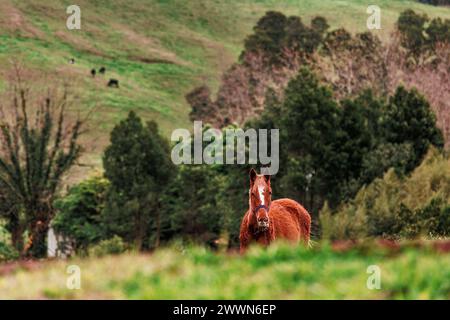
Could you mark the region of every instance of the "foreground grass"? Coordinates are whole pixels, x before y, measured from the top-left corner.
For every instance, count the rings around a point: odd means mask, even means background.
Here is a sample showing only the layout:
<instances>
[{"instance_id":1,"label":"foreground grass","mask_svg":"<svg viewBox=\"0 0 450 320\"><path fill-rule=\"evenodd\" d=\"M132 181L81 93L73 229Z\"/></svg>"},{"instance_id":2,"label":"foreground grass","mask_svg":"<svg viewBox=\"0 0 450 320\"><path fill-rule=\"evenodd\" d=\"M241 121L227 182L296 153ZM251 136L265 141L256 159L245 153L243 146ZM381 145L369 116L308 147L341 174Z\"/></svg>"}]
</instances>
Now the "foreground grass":
<instances>
[{"instance_id":1,"label":"foreground grass","mask_svg":"<svg viewBox=\"0 0 450 320\"><path fill-rule=\"evenodd\" d=\"M93 259L45 262L34 266L28 271L20 268L2 275L0 279L0 298L6 299L17 298L97 299L108 298L131 299L450 299L450 254L439 254L431 250L410 248L394 254L381 251L354 250L343 252L337 252L324 245L321 249L308 249L278 245L265 250L255 248L244 256L221 254L216 254L204 249L194 248L186 250L168 249L161 250L152 255L134 255L130 254ZM65 270L70 265L78 265L81 270L81 290L67 290L66 283L69 276ZM381 271L381 289L369 290L366 285L369 275L366 268L371 265L377 265Z\"/></svg>"}]
</instances>

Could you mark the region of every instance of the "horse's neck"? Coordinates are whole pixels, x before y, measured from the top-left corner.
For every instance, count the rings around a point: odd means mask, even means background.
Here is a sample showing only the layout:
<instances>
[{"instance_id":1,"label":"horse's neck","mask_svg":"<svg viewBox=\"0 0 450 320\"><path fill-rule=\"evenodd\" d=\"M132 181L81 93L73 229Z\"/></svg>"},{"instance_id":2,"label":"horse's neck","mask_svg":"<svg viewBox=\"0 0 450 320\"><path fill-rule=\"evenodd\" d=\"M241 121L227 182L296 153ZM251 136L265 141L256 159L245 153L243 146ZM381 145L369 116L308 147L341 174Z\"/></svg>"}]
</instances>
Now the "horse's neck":
<instances>
[{"instance_id":1,"label":"horse's neck","mask_svg":"<svg viewBox=\"0 0 450 320\"><path fill-rule=\"evenodd\" d=\"M255 215L253 213L253 209L250 207L248 211L247 218L247 225L249 228L253 228L255 227L257 222L256 219Z\"/></svg>"},{"instance_id":2,"label":"horse's neck","mask_svg":"<svg viewBox=\"0 0 450 320\"><path fill-rule=\"evenodd\" d=\"M272 241L271 230L270 228L266 231L258 233L254 236L256 241L257 242L263 245L269 245Z\"/></svg>"}]
</instances>

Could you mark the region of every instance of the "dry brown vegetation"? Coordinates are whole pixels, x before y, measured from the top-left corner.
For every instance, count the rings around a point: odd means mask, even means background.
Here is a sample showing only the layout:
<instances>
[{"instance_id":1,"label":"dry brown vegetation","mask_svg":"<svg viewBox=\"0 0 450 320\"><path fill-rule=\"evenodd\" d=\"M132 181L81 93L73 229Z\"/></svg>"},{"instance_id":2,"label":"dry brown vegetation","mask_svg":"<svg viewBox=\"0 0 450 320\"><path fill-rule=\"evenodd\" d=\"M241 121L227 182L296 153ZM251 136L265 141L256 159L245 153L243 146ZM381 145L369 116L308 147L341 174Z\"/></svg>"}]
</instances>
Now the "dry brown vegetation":
<instances>
[{"instance_id":1,"label":"dry brown vegetation","mask_svg":"<svg viewBox=\"0 0 450 320\"><path fill-rule=\"evenodd\" d=\"M402 47L398 30L391 33L390 42L384 43L375 35L369 32L352 35L344 29L338 29L327 33L318 50L310 54L284 44L277 58L277 63L271 63L269 54L261 51L244 51L239 62L232 65L223 75L221 85L214 100L209 89L206 85L195 89L185 96L192 107L191 120L201 119L217 127L223 126L233 122L241 125L264 109L266 94L269 89L281 98L286 85L298 72L302 66L308 66L319 74L323 82L331 86L337 99L355 96L366 89L371 89L376 95L383 97L393 93L400 84L408 88L416 87L429 101L437 117L438 127L443 131L447 148L450 143L450 45L445 42L439 43L416 59L412 58L406 49Z\"/></svg>"}]
</instances>

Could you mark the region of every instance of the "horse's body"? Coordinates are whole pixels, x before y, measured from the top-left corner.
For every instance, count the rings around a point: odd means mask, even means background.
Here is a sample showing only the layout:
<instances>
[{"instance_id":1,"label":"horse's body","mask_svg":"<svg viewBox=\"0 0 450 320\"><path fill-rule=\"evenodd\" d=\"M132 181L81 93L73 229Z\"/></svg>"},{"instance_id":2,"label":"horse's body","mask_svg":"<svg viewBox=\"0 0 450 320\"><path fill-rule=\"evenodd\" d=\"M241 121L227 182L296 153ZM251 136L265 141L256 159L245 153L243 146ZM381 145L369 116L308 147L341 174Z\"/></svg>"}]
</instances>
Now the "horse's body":
<instances>
[{"instance_id":1,"label":"horse's body","mask_svg":"<svg viewBox=\"0 0 450 320\"><path fill-rule=\"evenodd\" d=\"M253 243L258 243L265 246L278 239L283 239L293 243L297 243L302 242L308 245L310 236L311 217L305 208L295 201L290 199L282 199L271 201L270 177L266 176L259 176L252 170L250 177L250 192L249 209L246 213L242 221L240 231L240 246L241 252L245 251L247 247Z\"/></svg>"}]
</instances>

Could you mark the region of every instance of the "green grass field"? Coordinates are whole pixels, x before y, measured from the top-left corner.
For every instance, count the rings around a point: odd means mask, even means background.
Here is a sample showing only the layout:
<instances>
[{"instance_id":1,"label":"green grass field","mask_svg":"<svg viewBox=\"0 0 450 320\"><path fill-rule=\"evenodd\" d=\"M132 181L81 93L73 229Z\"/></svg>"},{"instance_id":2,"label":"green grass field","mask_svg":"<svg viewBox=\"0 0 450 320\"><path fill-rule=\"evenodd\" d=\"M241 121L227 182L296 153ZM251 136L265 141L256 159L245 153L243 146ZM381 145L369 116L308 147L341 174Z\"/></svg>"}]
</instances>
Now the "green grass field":
<instances>
[{"instance_id":1,"label":"green grass field","mask_svg":"<svg viewBox=\"0 0 450 320\"><path fill-rule=\"evenodd\" d=\"M395 252L384 249L369 249L369 245L346 251L333 250L327 245L310 249L277 245L266 249L255 248L244 256L213 253L201 248L179 249L162 249L151 255L138 255L128 254L97 259L76 259L65 261L55 261L35 262L25 267L0 268L0 298L7 299L17 298L60 299L102 299L106 298L121 299L450 299L450 254L440 254L426 247L420 249L409 246ZM69 265L79 265L81 273L81 290L69 290L65 284L70 276L66 271ZM368 289L367 282L371 275L367 268L372 265L378 266L380 271L380 289Z\"/></svg>"},{"instance_id":2,"label":"green grass field","mask_svg":"<svg viewBox=\"0 0 450 320\"><path fill-rule=\"evenodd\" d=\"M79 101L76 107L83 111L96 106L90 122L90 130L84 141L87 146L87 161L98 164L100 153L108 141L108 134L114 124L124 117L129 110L134 109L144 118L156 120L167 137L173 128L191 126L188 120L189 107L184 98L185 94L198 85L206 84L216 91L222 74L237 58L242 48L243 42L257 20L268 10L278 10L288 15L300 15L306 22L316 15L325 16L333 28L344 27L353 32L366 31L367 1L306 0L298 1L253 0L235 1L204 0L198 1L170 0L139 0L97 1L81 0L77 2L81 9L81 30L68 31L66 27L66 8L72 2L61 0L40 1L36 0L3 0L0 4L0 63L6 71L11 58L20 59L30 70L54 73L72 83ZM450 18L450 9L423 5L413 1L383 1L370 1L382 9L382 30L375 32L384 40L392 30L399 13L408 8L434 16ZM107 67L107 74L94 79L90 78L90 70L101 66ZM116 78L120 80L121 89L108 89L105 84L109 78ZM5 87L5 76L2 72L0 76L0 89ZM68 65L68 58L76 58L76 65Z\"/></svg>"}]
</instances>

